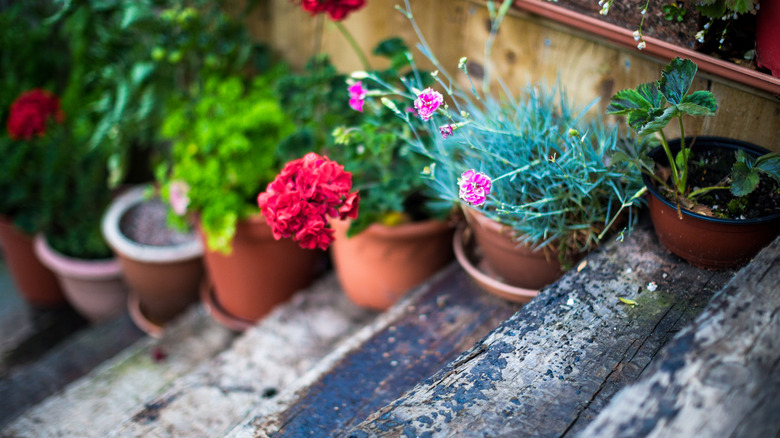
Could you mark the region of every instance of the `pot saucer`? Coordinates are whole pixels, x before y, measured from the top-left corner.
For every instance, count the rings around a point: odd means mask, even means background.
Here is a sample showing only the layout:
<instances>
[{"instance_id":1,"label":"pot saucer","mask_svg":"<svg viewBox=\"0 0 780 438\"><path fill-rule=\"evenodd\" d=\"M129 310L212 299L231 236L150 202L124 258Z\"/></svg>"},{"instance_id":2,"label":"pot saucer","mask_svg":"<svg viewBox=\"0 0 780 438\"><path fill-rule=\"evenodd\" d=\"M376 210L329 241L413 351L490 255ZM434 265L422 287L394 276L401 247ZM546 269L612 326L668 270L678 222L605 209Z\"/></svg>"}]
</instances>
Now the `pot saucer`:
<instances>
[{"instance_id":1,"label":"pot saucer","mask_svg":"<svg viewBox=\"0 0 780 438\"><path fill-rule=\"evenodd\" d=\"M225 311L217 301L214 295L213 286L208 279L204 279L200 288L200 298L209 316L221 325L231 330L241 332L246 330L255 325L255 322L234 316Z\"/></svg>"},{"instance_id":2,"label":"pot saucer","mask_svg":"<svg viewBox=\"0 0 780 438\"><path fill-rule=\"evenodd\" d=\"M160 338L164 332L164 324L153 320L147 317L142 310L140 300L136 293L130 292L128 295L128 312L131 319L136 326L153 338Z\"/></svg>"},{"instance_id":3,"label":"pot saucer","mask_svg":"<svg viewBox=\"0 0 780 438\"><path fill-rule=\"evenodd\" d=\"M486 265L476 248L471 235L471 231L465 226L459 226L455 233L453 240L453 247L456 258L458 262L474 281L483 289L490 293L498 296L509 301L525 304L538 295L539 290L527 289L513 286L503 282Z\"/></svg>"}]
</instances>

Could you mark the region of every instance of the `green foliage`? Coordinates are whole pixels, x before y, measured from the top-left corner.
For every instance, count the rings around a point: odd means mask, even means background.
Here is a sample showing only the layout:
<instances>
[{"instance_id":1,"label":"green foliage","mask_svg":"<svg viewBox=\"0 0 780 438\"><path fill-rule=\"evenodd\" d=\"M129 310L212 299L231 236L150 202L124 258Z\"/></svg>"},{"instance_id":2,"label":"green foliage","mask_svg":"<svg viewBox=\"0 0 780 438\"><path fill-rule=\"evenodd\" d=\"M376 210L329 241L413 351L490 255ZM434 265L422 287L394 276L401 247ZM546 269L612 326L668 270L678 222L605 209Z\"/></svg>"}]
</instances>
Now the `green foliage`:
<instances>
[{"instance_id":1,"label":"green foliage","mask_svg":"<svg viewBox=\"0 0 780 438\"><path fill-rule=\"evenodd\" d=\"M646 156L637 155L629 156L621 155L612 157L630 162L665 186L675 202L690 206L696 197L711 190L730 188L734 196L745 196L757 187L759 180L759 172L763 172L780 182L780 158L775 154L768 154L757 159L749 156L742 151L738 153L736 161L731 171L730 186L706 187L692 191L688 184L689 164L692 154L690 147L686 147L684 135L681 139L681 148L674 157L662 130L672 119L678 118L680 130L684 133L683 116L713 116L717 109L717 101L710 91L696 91L689 93L690 87L697 71L697 65L688 59L675 58L662 71L660 80L656 82L641 84L634 90L621 90L613 96L607 108L607 114L626 115L628 125L635 130L638 135L643 136L656 133L660 135L661 144L670 164L672 181L671 187L655 175L653 164Z\"/></svg>"},{"instance_id":2,"label":"green foliage","mask_svg":"<svg viewBox=\"0 0 780 438\"><path fill-rule=\"evenodd\" d=\"M350 126L341 126L334 131L335 145L331 141L326 150L328 157L343 165L353 174L353 188L359 190L361 199L359 217L351 222L347 235L352 237L374 223L380 223L389 226L432 218L445 218L450 208L437 208L429 202L435 197L428 188L426 182L420 175L429 162L427 158L417 152L410 141L414 136L408 124L379 102L368 99L360 113L348 107L355 123ZM390 68L369 72L372 76L386 82L398 82L399 77L408 74L411 66L407 47L400 38L390 38L379 43L372 53L390 60ZM346 84L342 83L340 101L347 102ZM420 130L423 126L415 120L415 130Z\"/></svg>"},{"instance_id":3,"label":"green foliage","mask_svg":"<svg viewBox=\"0 0 780 438\"><path fill-rule=\"evenodd\" d=\"M223 12L221 3L204 0L112 0L75 0L60 3L61 8L53 19L63 27L63 37L69 46L71 68L68 89L63 98L67 105L78 103L86 107L94 127L87 141L91 148L108 148L107 163L111 185L121 184L128 171L130 155L139 152L154 156L157 152L148 148L159 145L158 133L166 103L175 89L185 89L198 80L202 72L234 72L243 68L253 49L248 35L242 26ZM147 169L140 169L141 176Z\"/></svg>"},{"instance_id":4,"label":"green foliage","mask_svg":"<svg viewBox=\"0 0 780 438\"><path fill-rule=\"evenodd\" d=\"M685 19L686 11L683 7L679 6L675 3L671 3L662 6L662 10L664 17L667 21L674 21L681 22Z\"/></svg>"},{"instance_id":5,"label":"green foliage","mask_svg":"<svg viewBox=\"0 0 780 438\"><path fill-rule=\"evenodd\" d=\"M0 8L0 68L0 122L5 122L11 104L22 92L34 88L43 88L54 91L62 89L68 70L67 48L64 40L58 37L61 27L50 23L45 19L54 13L55 7L51 1L17 1L10 4L4 8Z\"/></svg>"},{"instance_id":6,"label":"green foliage","mask_svg":"<svg viewBox=\"0 0 780 438\"><path fill-rule=\"evenodd\" d=\"M719 19L730 14L744 14L756 10L760 0L695 0L694 4L695 4L697 10L704 15L711 18Z\"/></svg>"},{"instance_id":7,"label":"green foliage","mask_svg":"<svg viewBox=\"0 0 780 438\"><path fill-rule=\"evenodd\" d=\"M620 151L627 155L636 144L619 139L617 128L608 128L599 120L585 117L590 106L579 109L570 103L560 85L549 87L542 84L530 84L518 99L503 85L504 94L500 99L489 92L489 75L485 73L480 93L469 75L466 58L461 59L459 65L469 86L464 87L440 64L419 32L420 50L439 70L429 75L417 73L403 77L404 90L374 76L368 76L384 90L372 94L393 95L382 99L385 106L406 122L414 135L410 139L416 152L426 157L430 163L425 172L427 182L442 204L455 205L461 203L458 180L465 171L472 170L486 174L492 181L492 187L485 203L475 207L487 216L514 230L517 240L538 248L549 247L556 248L563 263L569 266L578 254L591 251L617 222L621 222L629 229L635 222L634 208L641 200L642 186L638 171L627 165L609 161L610 154ZM436 82L435 90L444 90L445 104L439 107L428 121L422 122L418 115L406 110L428 85L431 78ZM500 9L492 12L491 37L485 51L489 55L491 42L510 2L504 1ZM417 29L408 0L402 11ZM443 135L441 128L452 129L452 134ZM649 107L651 103L642 103L641 107Z\"/></svg>"},{"instance_id":8,"label":"green foliage","mask_svg":"<svg viewBox=\"0 0 780 438\"><path fill-rule=\"evenodd\" d=\"M338 72L326 55L320 54L312 57L307 63L304 72L286 75L279 80L278 89L283 107L290 116L296 128L284 141L279 150L284 152L286 156L280 158L283 163L292 157L299 157L310 151L320 151L332 142L331 132L338 126L357 124L360 114L351 109L348 103L348 94L346 88L346 76Z\"/></svg>"},{"instance_id":9,"label":"green foliage","mask_svg":"<svg viewBox=\"0 0 780 438\"><path fill-rule=\"evenodd\" d=\"M216 75L207 78L203 87L191 101L184 95L171 106L162 126L162 135L173 142L173 164L169 173L164 169L158 172L164 181L163 193L167 193L172 182L183 181L189 186L189 211L198 214L210 249L229 252L237 221L258 212L255 197L273 177L279 166L275 153L280 141L292 131L292 125L273 91L273 81L276 73L257 77L247 82L239 76L224 77Z\"/></svg>"}]
</instances>

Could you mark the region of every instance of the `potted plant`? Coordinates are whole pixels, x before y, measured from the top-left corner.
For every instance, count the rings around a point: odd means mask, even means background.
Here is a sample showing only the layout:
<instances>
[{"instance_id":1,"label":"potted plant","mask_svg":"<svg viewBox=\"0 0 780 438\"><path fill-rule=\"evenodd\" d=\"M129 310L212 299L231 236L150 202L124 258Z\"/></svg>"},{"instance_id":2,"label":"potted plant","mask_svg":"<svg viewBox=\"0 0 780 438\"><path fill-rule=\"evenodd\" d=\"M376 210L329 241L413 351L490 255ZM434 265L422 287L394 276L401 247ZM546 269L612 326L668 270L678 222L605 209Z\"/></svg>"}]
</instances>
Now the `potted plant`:
<instances>
[{"instance_id":1,"label":"potted plant","mask_svg":"<svg viewBox=\"0 0 780 438\"><path fill-rule=\"evenodd\" d=\"M6 263L17 290L25 301L35 307L55 307L65 304L65 299L53 274L38 261L33 251L33 236L40 228L41 205L38 201L42 186L36 172L43 166L46 149L58 141L54 138L60 134L58 117L59 98L51 94L51 90L61 90L67 75L67 50L63 41L54 37L62 28L45 20L56 11L54 6L45 2L16 2L4 6L0 12L0 26L3 30L3 36L0 40L0 62L3 66L3 74L0 78L0 122L3 126L0 139L0 190L4 194L0 200L0 242ZM15 101L26 101L21 103L15 116L10 115ZM20 98L26 94L30 98Z\"/></svg>"},{"instance_id":2,"label":"potted plant","mask_svg":"<svg viewBox=\"0 0 780 438\"><path fill-rule=\"evenodd\" d=\"M687 59L675 58L664 68L659 81L641 84L635 89L622 90L614 95L607 109L608 114L626 115L629 126L641 136L657 135L661 145L647 154L620 155L614 158L628 162L642 170L644 182L650 193L648 200L652 219L659 239L669 250L695 265L710 268L732 268L744 264L774 237L780 229L780 156L757 146L729 139L706 137L686 138L682 116L712 116L717 109L717 101L710 91L688 92L697 70L696 64ZM668 141L662 129L673 119L677 119L681 135L680 139Z\"/></svg>"},{"instance_id":3,"label":"potted plant","mask_svg":"<svg viewBox=\"0 0 780 438\"><path fill-rule=\"evenodd\" d=\"M130 90L122 111L110 111L101 120L101 125L116 123L122 133L123 144L113 144L114 156L130 155L142 146L157 162L167 162L170 157L169 144L161 140L159 131L166 102L176 91L199 90L199 77L240 72L250 60L260 58L261 49L250 42L245 30L214 2L197 1L188 6L174 2L159 11L156 5L116 4L102 26L117 25L117 32L100 36L108 41L120 40L125 48L121 56L103 68L108 72L102 77L111 84L103 93L107 107L115 109L122 90ZM145 184L134 186L113 201L103 218L102 229L104 236L122 263L123 274L131 293L128 303L130 316L139 327L154 335L161 334L166 323L196 300L203 278L202 245L194 229L185 221L177 221L184 229L172 226L166 218L170 215L184 216L188 197L183 184L175 183L166 188L165 203L157 187L147 183L149 179L141 179ZM119 17L128 8L138 13L129 26L120 26ZM124 180L134 182L152 167L148 162L145 172L137 166ZM127 69L115 68L117 64L128 65Z\"/></svg>"},{"instance_id":4,"label":"potted plant","mask_svg":"<svg viewBox=\"0 0 780 438\"><path fill-rule=\"evenodd\" d=\"M438 70L432 75L437 84L429 88L415 75L404 79L405 89L399 89L375 76L360 72L352 75L378 85L379 93L390 93L382 101L418 135L413 143L416 151L428 157L427 180L440 199L462 207L485 261L484 273L493 273L503 285L518 288L515 295L503 294L519 301L528 301L537 289L554 281L584 254L593 249L615 224L630 227L634 220L632 208L638 201L639 183L638 173L629 166L605 161L608 154L623 147L616 130L607 128L597 119L587 119L586 109L578 109L569 104L563 91L541 85L529 86L524 97L517 98L507 94L500 100L490 93L490 72L485 70L481 91L471 81L465 57L458 63L467 85L463 86L439 64L422 35L418 33L422 51ZM495 15L486 49L488 54L499 25L511 2L505 1ZM402 11L417 29L408 1ZM522 254L523 259L510 261L515 252ZM415 127L417 121L422 121L423 131Z\"/></svg>"},{"instance_id":5,"label":"potted plant","mask_svg":"<svg viewBox=\"0 0 780 438\"><path fill-rule=\"evenodd\" d=\"M135 186L112 200L102 219L101 230L104 238L116 254L121 264L123 276L130 290L128 309L131 317L138 327L154 336L161 335L166 324L198 299L198 291L203 279L202 244L192 228L182 231L168 225L169 205L163 201L152 186ZM171 198L176 213L183 214L187 195L173 184Z\"/></svg>"},{"instance_id":6,"label":"potted plant","mask_svg":"<svg viewBox=\"0 0 780 438\"><path fill-rule=\"evenodd\" d=\"M173 102L162 126L162 134L172 141L172 164L161 182L162 192L170 200L172 186L179 185L187 192L187 216L177 218L180 224L193 217L204 243L206 268L214 290L204 296L216 318L232 327L246 328L313 279L318 252L303 250L290 241L275 242L254 201L259 191L271 180L278 166L276 155L280 142L293 128L274 91L274 82L282 72L280 65L276 70L247 79L236 74L225 77L217 73L206 77L201 88L192 92L192 99L182 96Z\"/></svg>"},{"instance_id":7,"label":"potted plant","mask_svg":"<svg viewBox=\"0 0 780 438\"><path fill-rule=\"evenodd\" d=\"M40 307L54 307L65 303L65 298L53 273L38 260L33 251L33 237L45 225L46 211L42 194L46 188L40 176L48 166L47 157L52 149L57 148L64 134L60 125L65 121L59 98L51 93L42 89L33 89L21 94L10 107L7 123L7 134L0 137L0 189L4 194L0 199L0 238L6 263L21 295L29 304Z\"/></svg>"},{"instance_id":8,"label":"potted plant","mask_svg":"<svg viewBox=\"0 0 780 438\"><path fill-rule=\"evenodd\" d=\"M38 200L43 210L42 226L35 240L35 251L40 261L55 273L67 298L77 311L94 323L101 323L118 315L125 308L127 297L119 263L102 237L100 231L100 219L111 198L111 192L107 184L108 175L104 150L91 148L87 145L86 138L92 127L89 119L79 114L76 108L64 105L66 120L59 141L47 148L45 164L38 176L43 187Z\"/></svg>"},{"instance_id":9,"label":"potted plant","mask_svg":"<svg viewBox=\"0 0 780 438\"><path fill-rule=\"evenodd\" d=\"M453 223L448 220L452 206L437 202L420 173L428 163L428 159L414 150L411 142L412 132L405 122L375 99L369 99L361 81L351 80L349 88L351 106L359 115L358 124L336 128L333 140L326 150L327 156L342 164L353 176L354 188L360 192L361 200L360 214L352 220L335 220L330 223L336 234L330 254L342 287L347 295L358 305L382 310L388 308L406 292L423 281L452 260ZM397 81L401 71L409 69L408 49L400 39L394 38L379 43L373 53L388 59L390 68L371 73L390 82Z\"/></svg>"}]
</instances>

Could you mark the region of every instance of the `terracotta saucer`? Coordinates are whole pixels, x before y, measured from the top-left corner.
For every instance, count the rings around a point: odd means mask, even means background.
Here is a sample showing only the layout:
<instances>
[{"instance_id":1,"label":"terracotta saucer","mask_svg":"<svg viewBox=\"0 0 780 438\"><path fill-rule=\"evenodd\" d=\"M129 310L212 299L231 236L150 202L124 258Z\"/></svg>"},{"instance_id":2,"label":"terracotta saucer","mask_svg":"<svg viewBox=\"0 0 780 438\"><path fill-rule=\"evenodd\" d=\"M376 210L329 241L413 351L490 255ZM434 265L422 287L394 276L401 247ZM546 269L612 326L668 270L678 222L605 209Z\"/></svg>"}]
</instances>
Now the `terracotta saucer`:
<instances>
[{"instance_id":1,"label":"terracotta saucer","mask_svg":"<svg viewBox=\"0 0 780 438\"><path fill-rule=\"evenodd\" d=\"M479 254L471 237L471 231L466 227L461 224L456 231L453 240L453 247L456 258L459 263L463 268L479 286L488 292L510 301L525 304L538 295L539 290L528 289L512 286L501 281L486 265Z\"/></svg>"},{"instance_id":2,"label":"terracotta saucer","mask_svg":"<svg viewBox=\"0 0 780 438\"><path fill-rule=\"evenodd\" d=\"M205 278L200 287L200 298L209 316L222 326L234 331L244 331L255 325L255 322L234 316L225 311L220 305L215 298L212 284Z\"/></svg>"},{"instance_id":3,"label":"terracotta saucer","mask_svg":"<svg viewBox=\"0 0 780 438\"><path fill-rule=\"evenodd\" d=\"M154 338L160 338L164 331L164 324L159 323L148 318L143 312L138 295L136 293L130 292L128 295L128 301L127 303L129 316L135 325L150 336Z\"/></svg>"}]
</instances>

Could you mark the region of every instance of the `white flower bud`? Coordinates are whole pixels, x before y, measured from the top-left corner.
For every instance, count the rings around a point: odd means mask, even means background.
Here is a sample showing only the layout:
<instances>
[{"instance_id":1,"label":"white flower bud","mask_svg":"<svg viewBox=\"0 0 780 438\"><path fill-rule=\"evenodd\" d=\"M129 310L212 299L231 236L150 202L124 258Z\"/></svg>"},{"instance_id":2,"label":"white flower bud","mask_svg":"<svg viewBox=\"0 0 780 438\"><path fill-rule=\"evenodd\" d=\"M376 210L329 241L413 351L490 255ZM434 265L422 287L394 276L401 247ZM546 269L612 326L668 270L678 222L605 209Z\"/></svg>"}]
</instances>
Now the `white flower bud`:
<instances>
[{"instance_id":1,"label":"white flower bud","mask_svg":"<svg viewBox=\"0 0 780 438\"><path fill-rule=\"evenodd\" d=\"M638 50L642 50L646 48L646 43L645 41L641 41L637 46L637 47Z\"/></svg>"},{"instance_id":2,"label":"white flower bud","mask_svg":"<svg viewBox=\"0 0 780 438\"><path fill-rule=\"evenodd\" d=\"M635 41L639 41L641 39L641 35L638 29L633 32L633 37Z\"/></svg>"},{"instance_id":3,"label":"white flower bud","mask_svg":"<svg viewBox=\"0 0 780 438\"><path fill-rule=\"evenodd\" d=\"M364 71L354 71L350 76L354 79L359 79L357 80L365 79L369 77L368 73Z\"/></svg>"}]
</instances>

